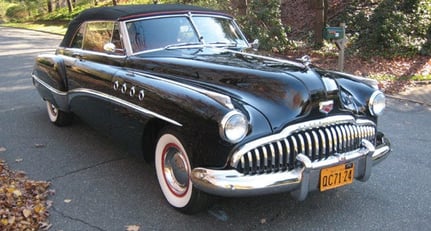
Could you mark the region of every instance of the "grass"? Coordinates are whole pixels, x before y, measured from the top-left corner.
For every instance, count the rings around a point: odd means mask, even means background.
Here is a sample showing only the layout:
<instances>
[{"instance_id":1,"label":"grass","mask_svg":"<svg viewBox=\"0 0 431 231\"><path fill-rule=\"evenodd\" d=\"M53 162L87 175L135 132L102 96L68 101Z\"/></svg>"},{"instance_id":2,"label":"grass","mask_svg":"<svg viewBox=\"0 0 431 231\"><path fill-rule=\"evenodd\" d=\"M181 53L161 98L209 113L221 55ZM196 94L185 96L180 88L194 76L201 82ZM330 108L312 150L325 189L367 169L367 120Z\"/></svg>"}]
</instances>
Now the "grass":
<instances>
[{"instance_id":1,"label":"grass","mask_svg":"<svg viewBox=\"0 0 431 231\"><path fill-rule=\"evenodd\" d=\"M9 27L13 27L27 29L33 30L46 32L55 34L64 35L66 31L67 27L67 23L62 24L45 22L27 22L23 23L6 23L0 24L0 25Z\"/></svg>"}]
</instances>

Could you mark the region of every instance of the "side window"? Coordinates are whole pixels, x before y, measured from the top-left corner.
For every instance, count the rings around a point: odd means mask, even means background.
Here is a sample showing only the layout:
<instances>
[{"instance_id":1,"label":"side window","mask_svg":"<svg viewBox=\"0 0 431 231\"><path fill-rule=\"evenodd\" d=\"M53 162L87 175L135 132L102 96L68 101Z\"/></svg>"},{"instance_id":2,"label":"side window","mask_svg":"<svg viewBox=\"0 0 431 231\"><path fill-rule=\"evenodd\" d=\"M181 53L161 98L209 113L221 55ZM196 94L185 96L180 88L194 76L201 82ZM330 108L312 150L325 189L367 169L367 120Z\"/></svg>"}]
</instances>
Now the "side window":
<instances>
[{"instance_id":1,"label":"side window","mask_svg":"<svg viewBox=\"0 0 431 231\"><path fill-rule=\"evenodd\" d=\"M118 23L115 23L112 35L111 42L112 43L114 44L116 49L115 54L120 54L120 55L124 54L124 48L122 40L120 33L120 31Z\"/></svg>"},{"instance_id":2,"label":"side window","mask_svg":"<svg viewBox=\"0 0 431 231\"><path fill-rule=\"evenodd\" d=\"M83 26L82 24L75 36L72 42L70 47L73 48L82 48L83 39L85 28L84 24Z\"/></svg>"},{"instance_id":3,"label":"side window","mask_svg":"<svg viewBox=\"0 0 431 231\"><path fill-rule=\"evenodd\" d=\"M115 46L115 54L124 54L124 49L118 23L114 22L102 21L104 22L89 22L82 24L80 28L74 38L71 44L71 48L81 48L85 50L100 52L105 53L104 46L108 43L113 43Z\"/></svg>"},{"instance_id":4,"label":"side window","mask_svg":"<svg viewBox=\"0 0 431 231\"><path fill-rule=\"evenodd\" d=\"M105 44L110 42L112 37L112 33L114 28L114 23L112 22L91 22L86 24L86 30L83 43L83 49L93 51L100 52L104 52L103 48Z\"/></svg>"}]
</instances>

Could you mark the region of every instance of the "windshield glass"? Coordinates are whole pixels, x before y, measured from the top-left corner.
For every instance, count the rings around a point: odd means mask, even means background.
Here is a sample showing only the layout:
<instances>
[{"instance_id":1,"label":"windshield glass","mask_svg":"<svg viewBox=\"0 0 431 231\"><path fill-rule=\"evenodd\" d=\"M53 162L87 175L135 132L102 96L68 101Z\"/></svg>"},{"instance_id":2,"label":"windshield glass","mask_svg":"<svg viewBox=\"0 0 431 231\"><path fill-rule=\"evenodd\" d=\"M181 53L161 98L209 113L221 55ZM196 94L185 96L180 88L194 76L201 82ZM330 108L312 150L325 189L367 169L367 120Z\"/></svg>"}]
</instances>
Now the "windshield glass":
<instances>
[{"instance_id":1,"label":"windshield glass","mask_svg":"<svg viewBox=\"0 0 431 231\"><path fill-rule=\"evenodd\" d=\"M232 21L224 18L208 17L198 16L194 16L193 20L200 34L203 38L206 43L211 44L226 44L233 45L231 44L237 45L241 47L246 47L247 45L243 38L242 39L241 33L238 29L232 22Z\"/></svg>"},{"instance_id":2,"label":"windshield glass","mask_svg":"<svg viewBox=\"0 0 431 231\"><path fill-rule=\"evenodd\" d=\"M201 45L199 46L207 45L227 47L237 47L242 48L247 47L247 43L242 37L241 33L232 20L225 18L209 16L194 16L190 17L186 15L182 16L177 16L154 18L126 22L127 30L131 48L133 53L135 53L157 49L171 49L186 48Z\"/></svg>"},{"instance_id":3,"label":"windshield glass","mask_svg":"<svg viewBox=\"0 0 431 231\"><path fill-rule=\"evenodd\" d=\"M127 23L127 28L131 46L134 53L146 50L156 49L165 47L169 45L183 43L198 43L199 41L198 37L191 23L187 17L167 17L165 18L159 18L136 21Z\"/></svg>"}]
</instances>

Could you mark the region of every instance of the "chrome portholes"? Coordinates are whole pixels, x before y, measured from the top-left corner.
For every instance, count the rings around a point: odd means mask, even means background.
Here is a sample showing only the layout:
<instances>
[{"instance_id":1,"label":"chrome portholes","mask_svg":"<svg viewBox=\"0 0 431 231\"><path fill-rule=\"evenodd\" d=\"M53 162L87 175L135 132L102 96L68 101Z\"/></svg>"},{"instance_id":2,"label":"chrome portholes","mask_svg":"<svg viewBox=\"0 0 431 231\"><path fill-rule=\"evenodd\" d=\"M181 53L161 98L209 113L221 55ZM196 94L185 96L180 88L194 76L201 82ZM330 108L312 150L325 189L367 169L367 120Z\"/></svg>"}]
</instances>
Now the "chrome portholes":
<instances>
[{"instance_id":1,"label":"chrome portholes","mask_svg":"<svg viewBox=\"0 0 431 231\"><path fill-rule=\"evenodd\" d=\"M138 91L138 87L136 86L131 86L126 83L120 84L119 80L116 80L113 85L113 89L116 91L120 90L122 94L126 94L130 96L131 97L136 97L140 100L138 101L143 101L145 97L145 93L144 89L142 89Z\"/></svg>"},{"instance_id":2,"label":"chrome portholes","mask_svg":"<svg viewBox=\"0 0 431 231\"><path fill-rule=\"evenodd\" d=\"M144 90L140 90L138 95L138 99L141 101L144 99L145 95L145 91Z\"/></svg>"},{"instance_id":3,"label":"chrome portholes","mask_svg":"<svg viewBox=\"0 0 431 231\"><path fill-rule=\"evenodd\" d=\"M121 88L121 91L124 95L127 91L127 84L125 83L124 82Z\"/></svg>"},{"instance_id":4,"label":"chrome portholes","mask_svg":"<svg viewBox=\"0 0 431 231\"><path fill-rule=\"evenodd\" d=\"M135 94L136 92L136 90L135 86L131 87L130 90L129 94L132 98Z\"/></svg>"},{"instance_id":5,"label":"chrome portholes","mask_svg":"<svg viewBox=\"0 0 431 231\"><path fill-rule=\"evenodd\" d=\"M116 81L115 80L113 88L116 92L119 88L119 83L120 82Z\"/></svg>"}]
</instances>

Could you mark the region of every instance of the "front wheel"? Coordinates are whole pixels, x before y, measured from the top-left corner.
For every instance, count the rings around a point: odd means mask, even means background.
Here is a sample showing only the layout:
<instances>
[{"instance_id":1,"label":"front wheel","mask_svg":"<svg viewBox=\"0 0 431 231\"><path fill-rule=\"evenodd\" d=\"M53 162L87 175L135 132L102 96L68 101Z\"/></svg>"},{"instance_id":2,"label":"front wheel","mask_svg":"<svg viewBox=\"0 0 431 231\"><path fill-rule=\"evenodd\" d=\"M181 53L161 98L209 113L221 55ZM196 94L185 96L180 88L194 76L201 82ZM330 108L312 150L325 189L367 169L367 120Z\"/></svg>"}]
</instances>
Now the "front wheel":
<instances>
[{"instance_id":1,"label":"front wheel","mask_svg":"<svg viewBox=\"0 0 431 231\"><path fill-rule=\"evenodd\" d=\"M190 175L191 173L191 167L188 154L181 140L180 135L172 130L165 130L159 137L156 148L155 155L155 165L157 177L162 191L166 199L170 205L184 213L190 214L198 212L206 208L210 201L210 196L193 187Z\"/></svg>"},{"instance_id":2,"label":"front wheel","mask_svg":"<svg viewBox=\"0 0 431 231\"><path fill-rule=\"evenodd\" d=\"M70 125L72 122L73 118L73 114L71 113L66 112L62 111L55 106L55 105L48 101L46 101L47 110L49 118L51 122L58 126L63 126Z\"/></svg>"}]
</instances>

